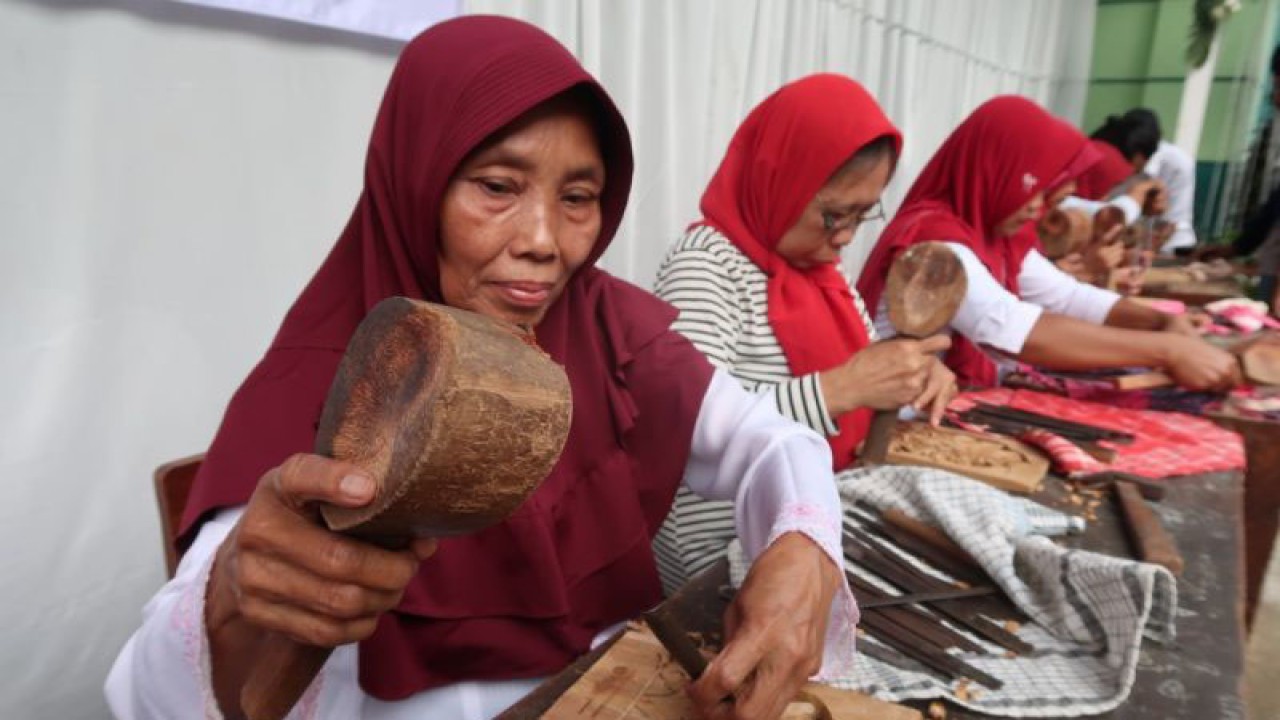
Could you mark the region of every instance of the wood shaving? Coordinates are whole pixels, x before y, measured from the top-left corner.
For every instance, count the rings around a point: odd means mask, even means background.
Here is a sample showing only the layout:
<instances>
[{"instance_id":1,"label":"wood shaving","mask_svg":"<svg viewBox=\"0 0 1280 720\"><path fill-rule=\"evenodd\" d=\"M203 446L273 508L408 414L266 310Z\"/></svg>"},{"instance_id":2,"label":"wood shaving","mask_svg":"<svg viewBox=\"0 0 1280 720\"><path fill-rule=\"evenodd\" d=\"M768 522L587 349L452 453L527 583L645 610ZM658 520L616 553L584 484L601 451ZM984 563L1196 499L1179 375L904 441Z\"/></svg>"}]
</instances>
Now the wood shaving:
<instances>
[{"instance_id":1,"label":"wood shaving","mask_svg":"<svg viewBox=\"0 0 1280 720\"><path fill-rule=\"evenodd\" d=\"M927 715L930 720L946 720L947 716L946 706L941 701L934 701L929 704L927 712Z\"/></svg>"},{"instance_id":2,"label":"wood shaving","mask_svg":"<svg viewBox=\"0 0 1280 720\"><path fill-rule=\"evenodd\" d=\"M961 678L958 683L952 694L958 699L964 701L970 700L972 696L970 688L971 682L968 678Z\"/></svg>"},{"instance_id":3,"label":"wood shaving","mask_svg":"<svg viewBox=\"0 0 1280 720\"><path fill-rule=\"evenodd\" d=\"M1006 631L1010 633L1016 633L1021 627L1019 622L1010 619L1004 621L1003 626Z\"/></svg>"}]
</instances>

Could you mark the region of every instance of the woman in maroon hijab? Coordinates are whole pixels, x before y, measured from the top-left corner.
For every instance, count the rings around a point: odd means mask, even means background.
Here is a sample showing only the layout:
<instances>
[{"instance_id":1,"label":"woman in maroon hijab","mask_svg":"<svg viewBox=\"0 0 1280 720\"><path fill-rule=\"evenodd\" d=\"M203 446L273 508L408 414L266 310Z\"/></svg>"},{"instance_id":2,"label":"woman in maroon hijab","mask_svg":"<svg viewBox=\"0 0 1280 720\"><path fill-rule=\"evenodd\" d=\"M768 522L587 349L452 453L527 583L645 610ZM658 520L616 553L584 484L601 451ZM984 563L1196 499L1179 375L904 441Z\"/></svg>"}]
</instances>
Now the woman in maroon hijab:
<instances>
[{"instance_id":1,"label":"woman in maroon hijab","mask_svg":"<svg viewBox=\"0 0 1280 720\"><path fill-rule=\"evenodd\" d=\"M840 568L839 510L827 444L712 368L695 348L671 329L672 307L594 267L619 225L630 187L632 158L626 125L604 91L557 42L532 26L499 17L470 17L437 25L406 46L392 77L369 143L363 194L334 249L288 314L269 351L235 395L197 478L185 515L186 555L176 577L148 606L146 622L121 653L106 687L113 709L122 718L160 718L238 712L239 689L264 636L276 631L316 645L340 646L293 713L300 718L489 717L583 653L606 631L662 599L650 543L680 484L715 499L735 499L744 548L754 564L726 618L727 646L691 691L702 712L719 717L776 717L801 683L822 666L835 673L850 660L856 609ZM424 298L534 327L539 344L569 374L575 412L565 452L531 499L506 522L472 536L422 541L396 553L328 532L317 520L313 501L359 506L372 500L373 485L358 467L308 454L323 400L345 345L365 312L393 294Z\"/></svg>"},{"instance_id":2,"label":"woman in maroon hijab","mask_svg":"<svg viewBox=\"0 0 1280 720\"><path fill-rule=\"evenodd\" d=\"M959 334L946 358L964 386L991 386L998 381L997 361L1013 357L1040 366L1070 370L1136 366L1163 367L1187 388L1223 388L1238 381L1236 363L1230 355L1182 332L1182 325L1114 293L1080 283L1056 268L1035 249L1037 238L1025 227L1043 212L1046 191L1061 187L1089 167L1089 156L1097 157L1080 133L1023 97L1005 96L988 101L972 113L941 146L916 181L865 265L857 288L872 309L882 335L894 334L882 301L885 275L897 254L912 244L933 240L948 242L960 257L968 277L968 293L950 328Z\"/></svg>"}]
</instances>

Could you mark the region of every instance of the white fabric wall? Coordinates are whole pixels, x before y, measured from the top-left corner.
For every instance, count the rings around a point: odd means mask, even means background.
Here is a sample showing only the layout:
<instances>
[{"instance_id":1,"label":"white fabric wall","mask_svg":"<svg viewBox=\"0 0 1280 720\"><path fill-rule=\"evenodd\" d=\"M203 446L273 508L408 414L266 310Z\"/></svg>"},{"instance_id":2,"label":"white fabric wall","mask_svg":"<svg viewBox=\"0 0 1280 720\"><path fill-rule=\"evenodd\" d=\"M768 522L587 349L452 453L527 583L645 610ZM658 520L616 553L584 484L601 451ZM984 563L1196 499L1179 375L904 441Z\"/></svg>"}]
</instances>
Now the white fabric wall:
<instances>
[{"instance_id":1,"label":"white fabric wall","mask_svg":"<svg viewBox=\"0 0 1280 720\"><path fill-rule=\"evenodd\" d=\"M397 47L393 42L158 0L0 0L0 317L0 468L10 495L0 506L0 678L0 716L57 720L106 717L99 687L112 658L162 578L161 549L150 474L155 464L204 449L232 390L264 349L282 314L341 229L358 190L365 140ZM907 155L888 196L892 207L949 128L982 99L998 92L1025 92L1071 118L1081 112L1094 8L1083 0L885 0L531 2L474 0L470 8L526 16L562 38L611 89L632 124L640 161L629 221L606 261L609 269L648 285L665 246L695 214L698 196L741 115L785 79L820 69L844 71L866 82L907 134Z\"/></svg>"}]
</instances>

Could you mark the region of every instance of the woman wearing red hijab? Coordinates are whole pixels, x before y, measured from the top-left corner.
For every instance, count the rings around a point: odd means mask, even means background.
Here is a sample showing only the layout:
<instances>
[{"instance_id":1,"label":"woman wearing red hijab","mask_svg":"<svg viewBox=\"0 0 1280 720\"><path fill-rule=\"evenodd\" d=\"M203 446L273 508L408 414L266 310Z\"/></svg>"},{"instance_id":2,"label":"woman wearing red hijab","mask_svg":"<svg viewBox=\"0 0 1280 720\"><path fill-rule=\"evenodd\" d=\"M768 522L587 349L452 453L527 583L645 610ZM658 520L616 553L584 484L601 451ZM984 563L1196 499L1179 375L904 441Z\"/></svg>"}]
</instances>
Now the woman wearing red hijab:
<instances>
[{"instance_id":1,"label":"woman wearing red hijab","mask_svg":"<svg viewBox=\"0 0 1280 720\"><path fill-rule=\"evenodd\" d=\"M830 478L830 452L819 436L788 420L713 367L670 326L677 313L665 303L593 267L619 225L630 187L632 158L626 125L605 92L557 42L532 26L505 18L469 17L437 25L408 44L397 64L372 133L362 195L336 246L288 314L268 353L234 396L198 476L186 511L184 542L190 545L175 578L148 604L144 624L124 648L107 682L107 699L122 719L239 715L239 689L264 637L273 632L337 649L291 715L300 718L489 718L589 649L594 640L662 599L650 543L680 483L715 499L735 499L745 550L754 563L730 610L726 647L691 691L705 715L772 718L815 669L841 672L851 659L855 608L840 568L839 501ZM372 499L373 485L359 468L308 453L324 398L343 349L365 312L393 294L422 298L534 327L539 345L567 370L575 412L564 454L530 500L509 520L472 536L420 541L398 553L328 532L310 508L314 500L359 507Z\"/></svg>"},{"instance_id":2,"label":"woman wearing red hijab","mask_svg":"<svg viewBox=\"0 0 1280 720\"><path fill-rule=\"evenodd\" d=\"M893 171L903 139L870 94L853 80L837 74L816 74L785 85L754 108L736 132L701 201L702 216L671 249L659 269L656 293L681 311L675 326L718 367L725 369L750 390L770 396L784 414L827 436L837 471L853 465L873 411L911 404L930 411L936 422L954 391L954 378L933 355L947 346L946 338L876 344L864 307L839 267L840 250L851 242L860 223L879 209L880 196ZM682 491L655 544L665 586L671 589L723 556L735 533L732 508Z\"/></svg>"},{"instance_id":3,"label":"woman wearing red hijab","mask_svg":"<svg viewBox=\"0 0 1280 720\"><path fill-rule=\"evenodd\" d=\"M915 243L934 240L949 242L965 264L969 291L950 328L960 334L946 358L964 385L991 386L999 379L994 358L1014 357L1036 365L1071 370L1134 366L1164 367L1183 385L1193 388L1220 388L1237 382L1236 362L1228 354L1181 332L1182 326L1162 315L1111 292L1088 286L1060 272L1035 249L1036 237L1024 227L1043 211L1046 189L1058 189L1090 165L1080 157L1091 152L1083 136L1025 98L1006 96L985 102L949 136L922 172L868 260L857 287L876 312L877 328L893 335L881 298L888 267L901 250Z\"/></svg>"}]
</instances>

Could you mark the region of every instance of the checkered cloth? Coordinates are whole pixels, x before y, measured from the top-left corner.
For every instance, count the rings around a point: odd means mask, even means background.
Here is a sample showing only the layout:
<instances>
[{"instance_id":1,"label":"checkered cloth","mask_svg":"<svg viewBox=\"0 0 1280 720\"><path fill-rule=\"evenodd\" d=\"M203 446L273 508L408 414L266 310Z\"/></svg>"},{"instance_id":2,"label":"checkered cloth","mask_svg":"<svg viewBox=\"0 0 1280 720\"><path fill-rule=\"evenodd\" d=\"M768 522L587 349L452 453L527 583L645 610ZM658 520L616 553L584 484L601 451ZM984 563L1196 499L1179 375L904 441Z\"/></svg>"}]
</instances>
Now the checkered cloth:
<instances>
[{"instance_id":1,"label":"checkered cloth","mask_svg":"<svg viewBox=\"0 0 1280 720\"><path fill-rule=\"evenodd\" d=\"M948 410L962 412L975 406L979 402L1031 411L1063 419L1130 433L1136 439L1129 445L1106 444L1117 451L1116 459L1110 464L1101 463L1071 443L1049 432L1031 431L1020 438L1045 450L1051 457L1057 470L1073 477L1105 471L1122 472L1153 479L1181 475L1241 469L1245 467L1243 440L1236 433L1220 428L1209 421L1183 414L1119 408L1026 390L995 388L963 393L952 402Z\"/></svg>"},{"instance_id":2,"label":"checkered cloth","mask_svg":"<svg viewBox=\"0 0 1280 720\"><path fill-rule=\"evenodd\" d=\"M1061 513L1009 495L982 483L939 470L888 465L877 469L844 471L836 477L846 509L845 526L859 527L867 517L856 507L862 502L882 510L895 507L942 529L973 556L1019 608L1035 621L1022 626L1016 634L1036 648L1035 653L1007 658L1002 649L970 635L990 652L980 654L952 649L950 654L1004 682L997 691L970 683L967 698L955 697L955 687L870 637L859 637L860 650L853 674L832 683L892 701L943 698L979 712L1012 717L1054 717L1088 715L1109 711L1124 701L1131 689L1144 633L1161 643L1173 640L1176 591L1174 579L1163 567L1082 551L1064 549L1037 532L1047 529L1060 531L1070 524ZM736 540L729 553L731 580L738 586L749 568ZM866 578L866 571L846 561L847 569Z\"/></svg>"}]
</instances>

